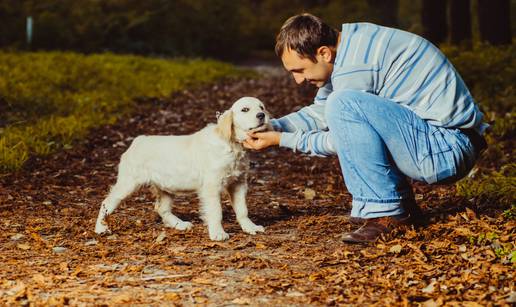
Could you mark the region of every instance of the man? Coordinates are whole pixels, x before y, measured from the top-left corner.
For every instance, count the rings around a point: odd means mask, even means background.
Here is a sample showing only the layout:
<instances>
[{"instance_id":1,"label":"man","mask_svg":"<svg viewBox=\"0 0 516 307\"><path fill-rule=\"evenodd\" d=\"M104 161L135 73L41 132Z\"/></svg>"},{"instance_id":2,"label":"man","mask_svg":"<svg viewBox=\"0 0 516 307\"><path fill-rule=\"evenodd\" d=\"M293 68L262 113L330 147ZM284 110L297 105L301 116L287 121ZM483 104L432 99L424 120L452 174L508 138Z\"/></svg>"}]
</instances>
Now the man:
<instances>
[{"instance_id":1,"label":"man","mask_svg":"<svg viewBox=\"0 0 516 307\"><path fill-rule=\"evenodd\" d=\"M313 104L272 122L275 132L253 133L244 145L248 148L258 150L277 145L318 156L326 156L337 154L348 190L353 196L351 217L364 223L362 227L343 235L343 241L357 243L374 241L383 233L388 233L397 226L420 218L420 211L415 202L408 177L429 183L453 182L465 176L471 169L480 152L486 147L482 134L488 125L482 122L483 117L465 84L452 65L438 49L426 40L412 33L367 23L343 24L341 33L330 27L313 15L303 14L289 18L284 24L276 38L276 52L297 83L309 82L319 88Z\"/></svg>"}]
</instances>

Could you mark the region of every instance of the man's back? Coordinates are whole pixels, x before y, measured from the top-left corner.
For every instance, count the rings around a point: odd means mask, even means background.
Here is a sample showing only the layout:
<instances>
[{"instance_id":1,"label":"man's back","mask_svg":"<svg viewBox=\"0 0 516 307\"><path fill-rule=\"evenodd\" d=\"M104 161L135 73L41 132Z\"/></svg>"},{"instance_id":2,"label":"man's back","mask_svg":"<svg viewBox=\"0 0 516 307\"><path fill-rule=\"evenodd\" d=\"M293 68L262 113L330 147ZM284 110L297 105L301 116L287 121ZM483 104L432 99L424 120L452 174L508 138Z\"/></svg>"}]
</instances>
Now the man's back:
<instances>
[{"instance_id":1,"label":"man's back","mask_svg":"<svg viewBox=\"0 0 516 307\"><path fill-rule=\"evenodd\" d=\"M343 24L341 38L337 51L334 70L331 79L333 89L354 89L369 92L396 102L409 108L422 118L437 126L467 128L478 127L482 120L483 115L478 109L466 86L451 64L437 47L418 35L396 29L384 27L369 23Z\"/></svg>"}]
</instances>

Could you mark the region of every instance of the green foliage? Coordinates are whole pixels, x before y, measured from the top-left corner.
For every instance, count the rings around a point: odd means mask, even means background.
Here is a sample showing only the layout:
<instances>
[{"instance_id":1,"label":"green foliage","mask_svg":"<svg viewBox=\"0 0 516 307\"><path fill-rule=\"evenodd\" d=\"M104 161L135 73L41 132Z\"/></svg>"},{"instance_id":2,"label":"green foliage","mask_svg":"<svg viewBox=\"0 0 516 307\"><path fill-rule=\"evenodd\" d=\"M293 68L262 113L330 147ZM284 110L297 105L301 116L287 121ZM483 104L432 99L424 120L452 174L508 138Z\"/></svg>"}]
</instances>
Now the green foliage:
<instances>
[{"instance_id":1,"label":"green foliage","mask_svg":"<svg viewBox=\"0 0 516 307\"><path fill-rule=\"evenodd\" d=\"M501 242L500 237L497 233L493 232L488 232L486 233L480 233L477 235L472 235L468 237L469 243L475 246L489 246L492 250L497 258L503 263L512 265L516 264L516 252L514 242Z\"/></svg>"},{"instance_id":2,"label":"green foliage","mask_svg":"<svg viewBox=\"0 0 516 307\"><path fill-rule=\"evenodd\" d=\"M516 134L516 116L515 111L511 113L506 113L499 116L495 113L491 113L491 119L494 123L491 130L491 135L498 140L503 140L507 139Z\"/></svg>"},{"instance_id":3,"label":"green foliage","mask_svg":"<svg viewBox=\"0 0 516 307\"><path fill-rule=\"evenodd\" d=\"M72 1L64 0L27 0L10 2L0 1L0 15L5 18L0 34L6 33L6 37L0 37L0 46L10 46L21 47L25 45L25 33L24 24L26 16L32 16L34 21L34 34L31 46L33 50L74 50L84 52L96 52L107 50L117 52L146 54L153 53L166 54L170 56L206 56L222 58L228 58L238 53L239 28L241 23L238 12L239 2L220 0L177 0L173 1L153 0L142 1L126 0L109 0L105 1L91 0ZM11 33L18 33L17 37Z\"/></svg>"},{"instance_id":4,"label":"green foliage","mask_svg":"<svg viewBox=\"0 0 516 307\"><path fill-rule=\"evenodd\" d=\"M508 256L508 257L510 261L513 265L516 265L516 250L513 250Z\"/></svg>"},{"instance_id":5,"label":"green foliage","mask_svg":"<svg viewBox=\"0 0 516 307\"><path fill-rule=\"evenodd\" d=\"M482 174L473 178L467 178L458 182L456 186L458 194L469 199L473 198L486 203L497 203L506 206L514 204L516 201L516 164L512 163L501 167L500 171L492 170L487 170Z\"/></svg>"},{"instance_id":6,"label":"green foliage","mask_svg":"<svg viewBox=\"0 0 516 307\"><path fill-rule=\"evenodd\" d=\"M516 219L516 206L514 203L511 207L503 212L503 216L507 219Z\"/></svg>"},{"instance_id":7,"label":"green foliage","mask_svg":"<svg viewBox=\"0 0 516 307\"><path fill-rule=\"evenodd\" d=\"M468 86L476 100L480 103L483 109L488 112L495 112L503 115L509 112L514 112L514 102L516 99L516 89L515 85L516 77L516 44L503 47L495 47L487 45L478 45L472 50L461 50L455 47L443 47L443 50L457 69Z\"/></svg>"},{"instance_id":8,"label":"green foliage","mask_svg":"<svg viewBox=\"0 0 516 307\"><path fill-rule=\"evenodd\" d=\"M44 155L52 152L59 148L70 146L74 140L81 138L93 127L114 122L118 118L129 112L134 103L133 97L164 97L185 87L207 83L222 77L239 76L246 74L230 65L214 61L178 59L173 61L132 56L117 56L110 54L98 54L86 56L78 54L53 52L51 53L0 53L0 171L14 170L20 168L31 154Z\"/></svg>"},{"instance_id":9,"label":"green foliage","mask_svg":"<svg viewBox=\"0 0 516 307\"><path fill-rule=\"evenodd\" d=\"M485 45L478 45L473 50L467 51L449 47L444 50L464 79L484 113L491 126L486 136L489 146L480 158L478 169L476 174L456 183L457 194L464 197L493 205L499 205L503 207L511 206L516 200L516 161L514 157L514 143L512 139L516 132L515 106L516 96L516 43L511 46L497 47Z\"/></svg>"}]
</instances>

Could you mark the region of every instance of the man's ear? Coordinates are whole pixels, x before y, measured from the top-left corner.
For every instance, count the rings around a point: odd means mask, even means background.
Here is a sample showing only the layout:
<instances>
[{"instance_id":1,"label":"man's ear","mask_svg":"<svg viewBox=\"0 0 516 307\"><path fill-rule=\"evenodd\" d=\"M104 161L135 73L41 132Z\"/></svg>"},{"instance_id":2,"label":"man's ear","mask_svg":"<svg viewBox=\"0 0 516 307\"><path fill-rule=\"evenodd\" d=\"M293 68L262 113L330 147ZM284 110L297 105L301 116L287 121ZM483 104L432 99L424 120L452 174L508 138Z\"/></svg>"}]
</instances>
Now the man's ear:
<instances>
[{"instance_id":1,"label":"man's ear","mask_svg":"<svg viewBox=\"0 0 516 307\"><path fill-rule=\"evenodd\" d=\"M333 60L333 53L331 49L327 46L322 46L317 49L317 54L323 61L327 63L331 63Z\"/></svg>"},{"instance_id":2,"label":"man's ear","mask_svg":"<svg viewBox=\"0 0 516 307\"><path fill-rule=\"evenodd\" d=\"M233 113L231 110L227 110L218 118L216 130L223 138L229 141L230 141L233 135Z\"/></svg>"}]
</instances>

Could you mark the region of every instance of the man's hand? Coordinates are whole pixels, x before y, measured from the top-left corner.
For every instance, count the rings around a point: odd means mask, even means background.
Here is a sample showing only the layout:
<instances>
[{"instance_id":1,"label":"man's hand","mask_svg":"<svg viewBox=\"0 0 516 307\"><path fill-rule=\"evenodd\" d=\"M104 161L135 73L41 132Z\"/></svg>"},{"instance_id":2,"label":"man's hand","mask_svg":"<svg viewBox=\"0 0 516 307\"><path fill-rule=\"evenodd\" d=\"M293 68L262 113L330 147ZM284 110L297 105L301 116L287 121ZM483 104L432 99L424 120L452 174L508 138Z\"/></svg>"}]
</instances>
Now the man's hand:
<instances>
[{"instance_id":1,"label":"man's hand","mask_svg":"<svg viewBox=\"0 0 516 307\"><path fill-rule=\"evenodd\" d=\"M274 145L279 145L281 133L273 131L266 132L255 132L249 133L249 138L243 142L243 146L248 149L260 150Z\"/></svg>"}]
</instances>

